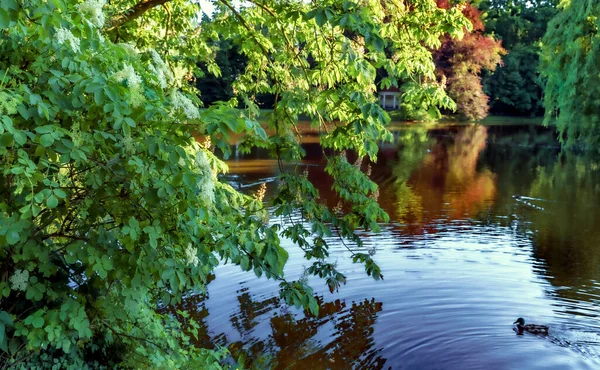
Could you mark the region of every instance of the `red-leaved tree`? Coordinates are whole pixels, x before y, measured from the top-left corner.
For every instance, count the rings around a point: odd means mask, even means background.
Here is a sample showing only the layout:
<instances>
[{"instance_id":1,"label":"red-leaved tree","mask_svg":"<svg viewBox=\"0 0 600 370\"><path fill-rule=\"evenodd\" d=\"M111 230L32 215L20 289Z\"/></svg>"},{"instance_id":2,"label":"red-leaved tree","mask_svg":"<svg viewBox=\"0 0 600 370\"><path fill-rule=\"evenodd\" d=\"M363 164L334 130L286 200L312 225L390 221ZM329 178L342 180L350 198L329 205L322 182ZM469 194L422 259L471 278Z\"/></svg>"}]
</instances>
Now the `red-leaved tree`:
<instances>
[{"instance_id":1,"label":"red-leaved tree","mask_svg":"<svg viewBox=\"0 0 600 370\"><path fill-rule=\"evenodd\" d=\"M449 35L442 36L442 46L434 52L434 56L436 64L436 72L439 79L447 81L447 90L449 95L457 104L457 112L466 119L479 120L487 116L489 108L488 103L489 99L483 90L480 75L482 69L493 71L502 61L501 56L507 53L501 45L501 41L494 39L490 36L483 35L484 27L479 9L468 3L463 5L462 12L471 22L474 30L466 33L463 39L459 40L452 39ZM450 0L436 0L439 8L449 9L452 5Z\"/></svg>"}]
</instances>

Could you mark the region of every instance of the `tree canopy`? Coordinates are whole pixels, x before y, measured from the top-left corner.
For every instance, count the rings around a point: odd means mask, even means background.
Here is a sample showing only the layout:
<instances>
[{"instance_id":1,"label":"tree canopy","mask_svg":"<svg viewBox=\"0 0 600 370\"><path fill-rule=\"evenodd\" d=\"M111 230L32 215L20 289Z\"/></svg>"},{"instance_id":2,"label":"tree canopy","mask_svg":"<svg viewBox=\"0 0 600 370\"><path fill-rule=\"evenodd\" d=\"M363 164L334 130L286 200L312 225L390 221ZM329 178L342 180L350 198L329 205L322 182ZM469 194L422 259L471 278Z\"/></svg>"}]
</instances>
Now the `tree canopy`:
<instances>
[{"instance_id":1,"label":"tree canopy","mask_svg":"<svg viewBox=\"0 0 600 370\"><path fill-rule=\"evenodd\" d=\"M541 40L546 30L548 22L556 13L556 0L541 0L537 1L521 0L484 0L478 5L482 12L486 27L485 32L501 40L503 46L509 52L502 58L503 64L492 73L483 73L484 91L490 96L490 109L492 114L517 115L543 115L542 97L544 84L540 76L540 56L542 48Z\"/></svg>"},{"instance_id":2,"label":"tree canopy","mask_svg":"<svg viewBox=\"0 0 600 370\"><path fill-rule=\"evenodd\" d=\"M457 104L457 113L464 118L472 120L480 120L486 117L488 113L488 96L484 93L480 75L483 70L494 71L497 65L501 63L501 57L507 51L501 46L501 42L488 35L483 34L485 28L481 18L481 13L472 3L467 3L462 6L462 12L472 25L472 31L466 33L464 38L458 40L450 35L444 35L441 47L435 51L436 71L440 78L448 84L447 90L450 96ZM446 9L452 5L448 0L437 0L438 7Z\"/></svg>"},{"instance_id":3,"label":"tree canopy","mask_svg":"<svg viewBox=\"0 0 600 370\"><path fill-rule=\"evenodd\" d=\"M600 3L590 0L581 1L561 1L558 14L551 20L543 40L544 44L542 59L542 69L547 79L545 90L544 104L546 109L546 123L556 116L561 143L571 146L581 144L597 150L600 137L600 77L598 70L600 59Z\"/></svg>"},{"instance_id":4,"label":"tree canopy","mask_svg":"<svg viewBox=\"0 0 600 370\"><path fill-rule=\"evenodd\" d=\"M183 313L185 328L162 309L190 292L202 293L218 263L235 263L242 269L280 281L282 299L316 314L318 304L305 280L287 281L282 271L288 255L279 242L281 237L291 238L312 263L306 272L323 278L333 292L346 278L328 259L327 236L338 234L350 247L362 245L357 229L378 229L377 222L388 218L375 201L376 186L361 169L360 162L349 164L344 154L350 149L363 159L377 159L377 141L391 137L385 126L389 118L377 103L375 77L378 67L388 72L380 86L397 86L399 80L411 80L413 95L443 106L451 103L436 79L430 50L440 46L441 34L461 35L469 23L458 8L440 9L433 0L391 1L251 1L239 8L226 0L214 1L217 11L209 24L200 24L197 4L182 0L107 1L101 0L0 0L0 331L0 365L5 366L115 367L194 368L217 367L225 352L194 348L189 342L197 324ZM266 206L259 197L240 194L218 176L228 169L215 153L227 158L233 133L243 136L240 148L265 147L281 162L297 163L304 156L296 123L302 113L322 132L321 145L328 150L326 168L344 211L328 209L302 171L280 171L276 194ZM200 65L209 73L220 76L212 41L224 35L247 60L245 70L233 82L233 98L199 110L200 101L192 83ZM265 123L258 123L257 94L274 94L274 110ZM381 279L381 272L368 254L352 251L354 261L363 263L368 275ZM267 208L277 216L301 215L308 223L266 223Z\"/></svg>"}]
</instances>

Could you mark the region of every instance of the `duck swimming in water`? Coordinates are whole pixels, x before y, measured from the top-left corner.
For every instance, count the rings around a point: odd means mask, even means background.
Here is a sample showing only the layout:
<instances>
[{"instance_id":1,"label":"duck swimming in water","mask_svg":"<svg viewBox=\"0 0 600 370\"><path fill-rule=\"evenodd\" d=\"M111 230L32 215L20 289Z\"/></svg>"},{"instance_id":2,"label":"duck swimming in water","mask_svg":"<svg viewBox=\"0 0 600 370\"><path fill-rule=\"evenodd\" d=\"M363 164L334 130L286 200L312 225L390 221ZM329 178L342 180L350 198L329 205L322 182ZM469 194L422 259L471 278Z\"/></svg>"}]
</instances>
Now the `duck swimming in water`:
<instances>
[{"instance_id":1,"label":"duck swimming in water","mask_svg":"<svg viewBox=\"0 0 600 370\"><path fill-rule=\"evenodd\" d=\"M548 326L540 325L528 324L526 325L523 318L519 318L512 324L516 324L515 329L519 335L524 333L522 332L526 332L537 335L548 335L548 330L549 330Z\"/></svg>"}]
</instances>

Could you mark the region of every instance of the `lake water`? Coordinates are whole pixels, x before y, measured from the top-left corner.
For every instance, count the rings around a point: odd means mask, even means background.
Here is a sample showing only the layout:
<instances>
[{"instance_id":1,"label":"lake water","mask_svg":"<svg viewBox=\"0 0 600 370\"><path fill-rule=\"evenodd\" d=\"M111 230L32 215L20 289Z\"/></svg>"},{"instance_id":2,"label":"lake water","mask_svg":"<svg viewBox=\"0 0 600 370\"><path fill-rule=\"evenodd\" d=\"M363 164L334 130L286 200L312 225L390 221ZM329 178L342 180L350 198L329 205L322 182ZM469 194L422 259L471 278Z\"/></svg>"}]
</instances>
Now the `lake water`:
<instances>
[{"instance_id":1,"label":"lake water","mask_svg":"<svg viewBox=\"0 0 600 370\"><path fill-rule=\"evenodd\" d=\"M229 347L233 354L247 356L246 365L258 368L303 369L600 369L600 210L600 159L585 155L561 155L552 130L537 126L424 126L393 126L395 143L382 146L377 164L372 165L371 178L381 186L379 201L392 219L378 235L363 233L366 248L381 268L385 279L377 282L366 276L362 265L352 264L348 250L332 239L331 258L349 281L332 295L322 280L310 279L321 305L318 319L286 305L278 297L278 284L231 266L218 267L215 278L208 286L208 298L191 296L182 304L204 325L199 345L208 346L215 342ZM262 152L228 160L231 172L225 179L246 191L254 191L265 181L273 192L278 166ZM326 201L335 202L325 175L317 139L306 136L304 165ZM516 335L511 323L522 316L527 322L550 325L550 336ZM291 279L299 277L307 264L298 248L284 241L290 257L284 273Z\"/></svg>"}]
</instances>

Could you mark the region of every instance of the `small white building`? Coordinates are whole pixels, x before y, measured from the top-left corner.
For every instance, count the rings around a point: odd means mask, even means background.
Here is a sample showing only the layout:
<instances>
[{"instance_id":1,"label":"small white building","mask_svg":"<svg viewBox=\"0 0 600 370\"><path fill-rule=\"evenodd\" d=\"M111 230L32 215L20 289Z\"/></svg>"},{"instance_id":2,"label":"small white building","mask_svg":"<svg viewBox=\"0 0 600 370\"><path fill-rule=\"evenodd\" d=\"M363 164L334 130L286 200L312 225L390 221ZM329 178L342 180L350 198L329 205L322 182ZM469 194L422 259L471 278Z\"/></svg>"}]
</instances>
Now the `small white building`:
<instances>
[{"instance_id":1,"label":"small white building","mask_svg":"<svg viewBox=\"0 0 600 370\"><path fill-rule=\"evenodd\" d=\"M399 108L400 102L400 92L398 88L392 87L391 88L379 91L378 96L379 94L379 103L382 108L391 110Z\"/></svg>"}]
</instances>

